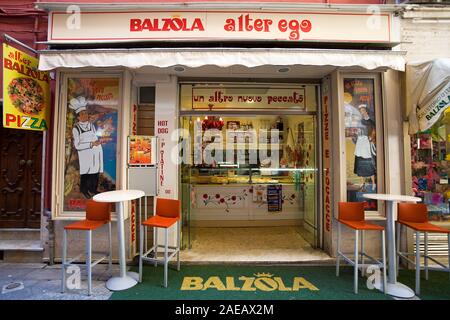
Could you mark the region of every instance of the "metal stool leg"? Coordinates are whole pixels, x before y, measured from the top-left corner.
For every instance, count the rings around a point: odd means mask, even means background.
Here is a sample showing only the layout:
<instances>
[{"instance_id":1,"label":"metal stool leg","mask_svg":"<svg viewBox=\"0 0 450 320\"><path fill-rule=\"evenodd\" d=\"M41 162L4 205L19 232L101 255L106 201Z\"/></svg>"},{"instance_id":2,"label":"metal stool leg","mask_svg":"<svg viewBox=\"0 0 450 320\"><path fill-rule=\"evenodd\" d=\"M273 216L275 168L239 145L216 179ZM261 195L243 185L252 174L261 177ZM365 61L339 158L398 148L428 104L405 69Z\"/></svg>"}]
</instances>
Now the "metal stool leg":
<instances>
[{"instance_id":1,"label":"metal stool leg","mask_svg":"<svg viewBox=\"0 0 450 320\"><path fill-rule=\"evenodd\" d=\"M383 230L382 233L382 249L383 267L383 290L385 294L387 291L387 282L386 263L386 253L385 234L385 230Z\"/></svg>"},{"instance_id":2,"label":"metal stool leg","mask_svg":"<svg viewBox=\"0 0 450 320\"><path fill-rule=\"evenodd\" d=\"M178 220L177 225L177 229L178 233L177 237L177 251L178 249L177 256L177 271L180 271L180 258L181 240L181 225L180 220Z\"/></svg>"},{"instance_id":3,"label":"metal stool leg","mask_svg":"<svg viewBox=\"0 0 450 320\"><path fill-rule=\"evenodd\" d=\"M447 239L448 243L448 265L449 271L450 269L450 232L448 235L448 241ZM450 279L450 271L449 272L449 281Z\"/></svg>"},{"instance_id":4,"label":"metal stool leg","mask_svg":"<svg viewBox=\"0 0 450 320\"><path fill-rule=\"evenodd\" d=\"M338 226L337 231L337 242L336 259L336 274L337 278L339 276L340 260L340 241L341 225L338 221L337 223Z\"/></svg>"},{"instance_id":5,"label":"metal stool leg","mask_svg":"<svg viewBox=\"0 0 450 320\"><path fill-rule=\"evenodd\" d=\"M65 266L67 254L67 231L65 228L63 231L63 244L62 263L62 277L61 292L63 293L65 292L66 282L66 271Z\"/></svg>"},{"instance_id":6,"label":"metal stool leg","mask_svg":"<svg viewBox=\"0 0 450 320\"><path fill-rule=\"evenodd\" d=\"M425 276L425 280L428 280L428 232L425 232L424 235L424 264Z\"/></svg>"},{"instance_id":7,"label":"metal stool leg","mask_svg":"<svg viewBox=\"0 0 450 320\"><path fill-rule=\"evenodd\" d=\"M400 242L401 224L397 222L396 223L396 263L396 273L398 278L399 273L400 255L399 256L400 248Z\"/></svg>"},{"instance_id":8,"label":"metal stool leg","mask_svg":"<svg viewBox=\"0 0 450 320\"><path fill-rule=\"evenodd\" d=\"M416 270L415 274L416 278L415 291L416 295L419 295L420 293L420 233L416 231L415 233L416 237L416 267L415 265Z\"/></svg>"},{"instance_id":9,"label":"metal stool leg","mask_svg":"<svg viewBox=\"0 0 450 320\"><path fill-rule=\"evenodd\" d=\"M166 287L167 289L168 283L168 228L165 228L165 242L164 261L164 287Z\"/></svg>"},{"instance_id":10,"label":"metal stool leg","mask_svg":"<svg viewBox=\"0 0 450 320\"><path fill-rule=\"evenodd\" d=\"M154 229L154 233L155 241L154 240L155 249L154 256L156 260L158 257L158 230L159 232L158 228L155 227ZM154 266L157 267L157 262L155 259Z\"/></svg>"},{"instance_id":11,"label":"metal stool leg","mask_svg":"<svg viewBox=\"0 0 450 320\"><path fill-rule=\"evenodd\" d=\"M109 256L108 254L109 260L109 265L108 267L109 271L112 271L112 227L111 220L108 224L108 233L109 251Z\"/></svg>"},{"instance_id":12,"label":"metal stool leg","mask_svg":"<svg viewBox=\"0 0 450 320\"><path fill-rule=\"evenodd\" d=\"M357 294L358 292L358 254L359 256L358 249L358 230L355 230L355 238L354 257L355 261L354 262L354 293Z\"/></svg>"},{"instance_id":13,"label":"metal stool leg","mask_svg":"<svg viewBox=\"0 0 450 320\"><path fill-rule=\"evenodd\" d=\"M144 251L143 253L144 243L144 233L146 232L145 228L146 227L141 224L140 229L140 245L139 268L139 282L142 282L143 264L143 257Z\"/></svg>"},{"instance_id":14,"label":"metal stool leg","mask_svg":"<svg viewBox=\"0 0 450 320\"><path fill-rule=\"evenodd\" d=\"M92 287L92 269L91 265L92 259L91 261L92 251L92 232L90 229L88 232L87 230L86 247L86 263L88 282L88 293L89 297L91 295Z\"/></svg>"},{"instance_id":15,"label":"metal stool leg","mask_svg":"<svg viewBox=\"0 0 450 320\"><path fill-rule=\"evenodd\" d=\"M365 276L364 261L364 230L361 230L361 250L360 248L361 256L361 272L363 278Z\"/></svg>"}]
</instances>

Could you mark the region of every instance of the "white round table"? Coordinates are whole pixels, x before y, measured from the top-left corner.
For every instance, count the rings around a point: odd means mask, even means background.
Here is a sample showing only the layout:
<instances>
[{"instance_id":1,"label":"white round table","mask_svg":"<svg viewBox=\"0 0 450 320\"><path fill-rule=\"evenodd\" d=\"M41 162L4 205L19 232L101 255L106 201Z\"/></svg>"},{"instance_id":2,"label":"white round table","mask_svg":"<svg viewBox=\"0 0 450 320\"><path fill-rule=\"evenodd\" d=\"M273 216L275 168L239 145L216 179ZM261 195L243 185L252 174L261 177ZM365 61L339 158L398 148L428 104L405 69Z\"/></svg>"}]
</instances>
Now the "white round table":
<instances>
[{"instance_id":1,"label":"white round table","mask_svg":"<svg viewBox=\"0 0 450 320\"><path fill-rule=\"evenodd\" d=\"M107 288L113 291L118 291L130 288L137 284L138 280L138 274L133 272L126 272L125 243L124 234L123 203L125 202L143 197L146 194L140 190L116 190L98 194L93 197L93 201L102 202L116 203L118 233L119 247L120 276L110 278L106 283Z\"/></svg>"},{"instance_id":2,"label":"white round table","mask_svg":"<svg viewBox=\"0 0 450 320\"><path fill-rule=\"evenodd\" d=\"M387 288L386 293L393 296L401 298L411 298L415 296L415 292L404 284L397 282L396 264L397 258L396 260L395 227L394 210L393 210L395 202L419 202L423 199L417 197L401 195L381 194L363 194L363 197L369 199L386 201L386 216L387 220L386 225L386 231L388 258ZM380 281L378 290L383 290L383 281Z\"/></svg>"}]
</instances>

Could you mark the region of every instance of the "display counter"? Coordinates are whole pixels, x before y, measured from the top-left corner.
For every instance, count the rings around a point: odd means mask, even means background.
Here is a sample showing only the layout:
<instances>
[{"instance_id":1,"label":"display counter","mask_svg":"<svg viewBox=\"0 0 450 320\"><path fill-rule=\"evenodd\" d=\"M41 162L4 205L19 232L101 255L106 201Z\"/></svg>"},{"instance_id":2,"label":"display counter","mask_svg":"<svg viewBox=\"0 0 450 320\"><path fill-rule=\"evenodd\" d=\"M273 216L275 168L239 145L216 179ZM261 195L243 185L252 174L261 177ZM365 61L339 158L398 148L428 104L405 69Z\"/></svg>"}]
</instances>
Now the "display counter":
<instances>
[{"instance_id":1,"label":"display counter","mask_svg":"<svg viewBox=\"0 0 450 320\"><path fill-rule=\"evenodd\" d=\"M304 211L305 191L308 187L312 188L314 184L305 184L300 171L295 169L289 170L261 170L257 168L189 168L189 174L183 175L188 178L183 182L183 189L190 194L190 220L299 220L304 219Z\"/></svg>"}]
</instances>

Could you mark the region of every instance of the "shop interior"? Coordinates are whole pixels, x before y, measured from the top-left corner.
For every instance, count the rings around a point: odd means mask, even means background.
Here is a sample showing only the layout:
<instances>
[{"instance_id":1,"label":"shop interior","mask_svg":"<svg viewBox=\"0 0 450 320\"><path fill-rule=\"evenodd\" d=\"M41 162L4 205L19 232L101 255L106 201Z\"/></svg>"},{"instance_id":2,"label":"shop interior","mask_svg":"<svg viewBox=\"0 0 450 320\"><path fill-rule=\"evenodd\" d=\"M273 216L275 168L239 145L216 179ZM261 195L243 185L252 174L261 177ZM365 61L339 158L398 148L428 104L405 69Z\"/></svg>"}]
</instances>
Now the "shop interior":
<instances>
[{"instance_id":1,"label":"shop interior","mask_svg":"<svg viewBox=\"0 0 450 320\"><path fill-rule=\"evenodd\" d=\"M318 175L316 101L307 112L286 112L282 110L269 112L251 111L241 112L235 111L223 112L211 110L200 111L180 117L180 128L184 129L183 144L183 163L180 168L181 176L181 194L184 220L183 243L182 261L285 262L323 260L330 257L317 249L318 225L317 191Z\"/></svg>"}]
</instances>

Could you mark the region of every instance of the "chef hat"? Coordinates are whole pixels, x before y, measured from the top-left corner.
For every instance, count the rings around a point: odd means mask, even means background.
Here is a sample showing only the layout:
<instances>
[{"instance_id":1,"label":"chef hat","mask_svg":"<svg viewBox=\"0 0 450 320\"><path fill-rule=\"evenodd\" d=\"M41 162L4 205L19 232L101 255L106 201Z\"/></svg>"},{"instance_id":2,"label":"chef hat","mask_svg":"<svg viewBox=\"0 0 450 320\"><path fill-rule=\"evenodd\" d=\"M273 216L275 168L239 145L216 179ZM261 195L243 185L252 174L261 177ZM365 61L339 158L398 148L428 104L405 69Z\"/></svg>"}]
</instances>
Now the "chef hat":
<instances>
[{"instance_id":1,"label":"chef hat","mask_svg":"<svg viewBox=\"0 0 450 320\"><path fill-rule=\"evenodd\" d=\"M80 96L76 98L72 98L69 103L69 108L70 108L75 111L76 114L80 113L82 111L86 110L87 101L86 101L85 97L81 96Z\"/></svg>"},{"instance_id":2,"label":"chef hat","mask_svg":"<svg viewBox=\"0 0 450 320\"><path fill-rule=\"evenodd\" d=\"M361 104L358 106L358 110L359 109L363 108L367 110L367 105L365 104Z\"/></svg>"}]
</instances>

